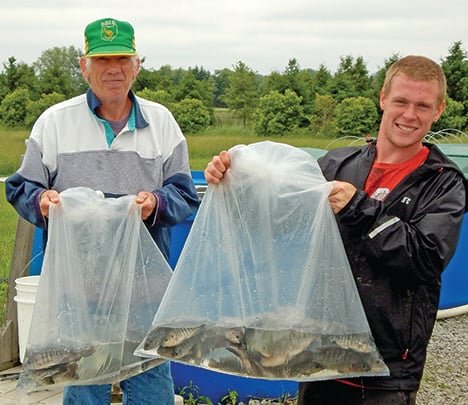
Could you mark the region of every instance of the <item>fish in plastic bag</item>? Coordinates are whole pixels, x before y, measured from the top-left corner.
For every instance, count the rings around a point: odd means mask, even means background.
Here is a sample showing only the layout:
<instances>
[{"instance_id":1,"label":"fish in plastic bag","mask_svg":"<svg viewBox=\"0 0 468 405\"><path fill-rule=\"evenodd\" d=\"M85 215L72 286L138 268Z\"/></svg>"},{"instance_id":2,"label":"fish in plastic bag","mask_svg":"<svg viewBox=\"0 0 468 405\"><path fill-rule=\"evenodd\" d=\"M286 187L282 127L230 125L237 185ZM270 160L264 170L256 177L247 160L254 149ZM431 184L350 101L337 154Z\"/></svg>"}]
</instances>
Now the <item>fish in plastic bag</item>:
<instances>
[{"instance_id":1,"label":"fish in plastic bag","mask_svg":"<svg viewBox=\"0 0 468 405\"><path fill-rule=\"evenodd\" d=\"M60 203L51 205L50 210L48 240L22 369L17 388L28 392L68 385L80 385L113 383L130 377L167 360L160 358L139 357L134 354L136 348L147 333L172 274L170 267L141 220L141 208L134 202L135 196L130 195L117 198L103 198L103 194L84 187L67 189L60 194Z\"/></svg>"},{"instance_id":2,"label":"fish in plastic bag","mask_svg":"<svg viewBox=\"0 0 468 405\"><path fill-rule=\"evenodd\" d=\"M170 282L150 329L136 352L143 356L158 356L216 371L256 378L307 381L347 377L388 375L389 371L375 345L350 268L335 219L328 201L331 184L325 180L316 160L306 152L292 146L267 141L248 145L239 145L229 150L231 165L220 184L209 185Z\"/></svg>"}]
</instances>

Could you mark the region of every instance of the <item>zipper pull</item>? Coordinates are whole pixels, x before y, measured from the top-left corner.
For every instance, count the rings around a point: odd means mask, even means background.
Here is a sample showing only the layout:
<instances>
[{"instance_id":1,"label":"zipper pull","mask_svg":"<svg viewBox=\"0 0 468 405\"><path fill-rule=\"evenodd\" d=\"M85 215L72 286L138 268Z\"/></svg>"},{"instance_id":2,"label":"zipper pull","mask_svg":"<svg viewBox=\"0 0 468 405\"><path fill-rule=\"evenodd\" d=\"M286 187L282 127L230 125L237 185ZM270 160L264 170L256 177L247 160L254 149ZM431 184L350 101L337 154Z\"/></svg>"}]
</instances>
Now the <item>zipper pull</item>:
<instances>
[{"instance_id":1,"label":"zipper pull","mask_svg":"<svg viewBox=\"0 0 468 405\"><path fill-rule=\"evenodd\" d=\"M402 359L405 360L407 359L408 355L409 349L406 349L402 355Z\"/></svg>"}]
</instances>

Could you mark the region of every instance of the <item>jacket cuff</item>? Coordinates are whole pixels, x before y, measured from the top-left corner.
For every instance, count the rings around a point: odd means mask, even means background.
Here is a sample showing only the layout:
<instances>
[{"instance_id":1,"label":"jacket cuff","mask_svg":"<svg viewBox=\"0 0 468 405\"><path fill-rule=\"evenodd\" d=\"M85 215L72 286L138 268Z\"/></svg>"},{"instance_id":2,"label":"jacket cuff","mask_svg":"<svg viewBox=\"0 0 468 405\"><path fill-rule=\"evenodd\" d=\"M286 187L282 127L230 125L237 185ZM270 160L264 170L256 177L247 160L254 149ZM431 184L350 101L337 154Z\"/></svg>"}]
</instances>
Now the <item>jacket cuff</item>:
<instances>
[{"instance_id":1,"label":"jacket cuff","mask_svg":"<svg viewBox=\"0 0 468 405\"><path fill-rule=\"evenodd\" d=\"M154 210L152 214L148 217L146 221L150 227L151 227L155 226L164 210L164 201L161 195L156 192L152 192L152 193L155 197L156 201L156 205Z\"/></svg>"}]
</instances>

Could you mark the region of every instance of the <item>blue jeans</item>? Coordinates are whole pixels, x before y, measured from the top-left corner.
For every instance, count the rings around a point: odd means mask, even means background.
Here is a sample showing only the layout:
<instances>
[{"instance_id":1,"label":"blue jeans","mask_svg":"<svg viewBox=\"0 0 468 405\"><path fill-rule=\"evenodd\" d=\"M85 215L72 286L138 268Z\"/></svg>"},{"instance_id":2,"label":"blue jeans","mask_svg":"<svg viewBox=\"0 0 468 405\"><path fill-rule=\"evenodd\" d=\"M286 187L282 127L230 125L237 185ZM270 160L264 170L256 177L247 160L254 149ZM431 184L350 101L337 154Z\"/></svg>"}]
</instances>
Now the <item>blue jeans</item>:
<instances>
[{"instance_id":1,"label":"blue jeans","mask_svg":"<svg viewBox=\"0 0 468 405\"><path fill-rule=\"evenodd\" d=\"M164 363L126 380L121 381L120 384L123 393L122 400L123 405L174 405L174 387L169 362ZM110 405L112 385L108 384L98 385L69 386L65 387L63 395L63 405Z\"/></svg>"}]
</instances>

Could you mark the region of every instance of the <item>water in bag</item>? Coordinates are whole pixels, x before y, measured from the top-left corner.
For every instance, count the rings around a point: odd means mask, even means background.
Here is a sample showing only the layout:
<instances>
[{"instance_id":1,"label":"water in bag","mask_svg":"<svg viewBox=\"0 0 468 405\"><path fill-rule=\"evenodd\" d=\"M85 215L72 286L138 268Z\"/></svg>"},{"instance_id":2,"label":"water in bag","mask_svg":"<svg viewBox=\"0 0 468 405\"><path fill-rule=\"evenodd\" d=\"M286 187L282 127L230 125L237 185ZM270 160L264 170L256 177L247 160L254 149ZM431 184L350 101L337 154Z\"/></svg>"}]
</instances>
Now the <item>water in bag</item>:
<instances>
[{"instance_id":1,"label":"water in bag","mask_svg":"<svg viewBox=\"0 0 468 405\"><path fill-rule=\"evenodd\" d=\"M47 389L54 386L112 383L128 378L164 361L160 358L147 358L134 355L135 350L147 333L172 274L169 266L140 219L141 209L135 202L135 196L125 196L118 198L103 198L102 194L88 188L78 187L60 192L60 203L50 207L48 241L43 264L23 367L18 383L18 389L29 391Z\"/></svg>"},{"instance_id":2,"label":"water in bag","mask_svg":"<svg viewBox=\"0 0 468 405\"><path fill-rule=\"evenodd\" d=\"M305 381L346 377L388 375L388 370L375 345L346 256L335 218L328 201L331 184L325 180L315 159L305 151L281 143L262 142L249 145L239 145L229 150L231 165L219 185L209 185L165 294L148 333L136 352L143 356L158 356L216 371L257 378Z\"/></svg>"}]
</instances>

